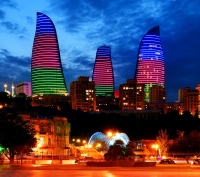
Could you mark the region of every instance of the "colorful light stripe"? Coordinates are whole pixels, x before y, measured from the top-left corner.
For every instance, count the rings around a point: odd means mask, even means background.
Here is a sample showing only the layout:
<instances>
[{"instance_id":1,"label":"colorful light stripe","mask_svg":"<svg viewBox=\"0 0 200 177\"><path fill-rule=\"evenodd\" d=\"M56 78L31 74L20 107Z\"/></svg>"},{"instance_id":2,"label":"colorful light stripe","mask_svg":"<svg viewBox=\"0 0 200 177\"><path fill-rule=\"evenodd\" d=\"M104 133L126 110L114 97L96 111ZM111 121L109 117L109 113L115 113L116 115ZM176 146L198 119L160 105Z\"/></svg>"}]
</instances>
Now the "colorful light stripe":
<instances>
[{"instance_id":1,"label":"colorful light stripe","mask_svg":"<svg viewBox=\"0 0 200 177\"><path fill-rule=\"evenodd\" d=\"M44 94L48 95L51 94L61 95L67 93L66 84L64 78L61 62L58 43L56 31L55 27L51 19L44 14L38 12L37 15L37 20L36 31L33 45L31 65L31 73L32 87L32 91L33 95L37 95Z\"/></svg>"},{"instance_id":2,"label":"colorful light stripe","mask_svg":"<svg viewBox=\"0 0 200 177\"><path fill-rule=\"evenodd\" d=\"M111 58L111 51L109 46L102 46L97 49L97 50L95 62L93 71L92 80L95 82L96 96L113 96L114 90L114 79L113 68Z\"/></svg>"},{"instance_id":3,"label":"colorful light stripe","mask_svg":"<svg viewBox=\"0 0 200 177\"><path fill-rule=\"evenodd\" d=\"M144 83L145 85L145 101L149 103L149 96L150 88L154 85L162 85L164 88L165 78L165 71L164 60L163 49L161 44L160 35L160 31L159 26L156 26L148 31L141 40L138 52L137 64L136 68L135 77L138 83Z\"/></svg>"}]
</instances>

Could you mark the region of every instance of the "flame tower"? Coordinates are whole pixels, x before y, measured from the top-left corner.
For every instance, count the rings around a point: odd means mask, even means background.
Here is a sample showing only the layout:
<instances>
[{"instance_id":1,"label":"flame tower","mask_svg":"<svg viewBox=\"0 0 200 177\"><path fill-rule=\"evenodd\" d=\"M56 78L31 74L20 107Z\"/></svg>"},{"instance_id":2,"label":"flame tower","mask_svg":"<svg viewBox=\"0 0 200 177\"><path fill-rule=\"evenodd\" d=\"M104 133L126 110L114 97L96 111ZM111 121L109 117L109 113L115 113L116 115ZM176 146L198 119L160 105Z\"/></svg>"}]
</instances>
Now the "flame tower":
<instances>
[{"instance_id":1,"label":"flame tower","mask_svg":"<svg viewBox=\"0 0 200 177\"><path fill-rule=\"evenodd\" d=\"M155 85L159 85L164 87L165 77L165 69L164 62L163 49L161 44L160 35L160 31L159 26L156 26L148 31L141 40L138 51L137 62L135 74L135 79L136 79L138 83L142 83L146 85L144 89L145 93L145 102L149 102L150 96L150 88Z\"/></svg>"},{"instance_id":2,"label":"flame tower","mask_svg":"<svg viewBox=\"0 0 200 177\"><path fill-rule=\"evenodd\" d=\"M31 71L32 91L33 95L62 95L67 93L67 89L63 73L61 62L60 53L59 49L57 36L55 27L53 23L49 17L42 13L38 12L37 15L37 20L36 31L33 45L32 54L31 67Z\"/></svg>"},{"instance_id":3,"label":"flame tower","mask_svg":"<svg viewBox=\"0 0 200 177\"><path fill-rule=\"evenodd\" d=\"M102 46L97 49L93 72L92 79L95 83L96 96L113 96L114 92L114 79L113 68L111 58L111 50L109 46Z\"/></svg>"}]
</instances>

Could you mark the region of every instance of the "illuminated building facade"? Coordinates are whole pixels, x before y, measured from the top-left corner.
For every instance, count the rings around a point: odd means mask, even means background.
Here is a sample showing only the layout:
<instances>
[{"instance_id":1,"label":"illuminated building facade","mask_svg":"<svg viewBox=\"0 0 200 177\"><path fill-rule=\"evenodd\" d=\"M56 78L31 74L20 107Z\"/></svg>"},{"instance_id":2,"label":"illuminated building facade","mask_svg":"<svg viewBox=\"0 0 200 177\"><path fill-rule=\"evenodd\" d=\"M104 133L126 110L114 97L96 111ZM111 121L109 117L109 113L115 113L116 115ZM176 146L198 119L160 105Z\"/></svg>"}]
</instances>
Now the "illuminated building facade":
<instances>
[{"instance_id":1,"label":"illuminated building facade","mask_svg":"<svg viewBox=\"0 0 200 177\"><path fill-rule=\"evenodd\" d=\"M23 82L16 85L16 94L23 93L30 97L31 95L32 97L31 88L31 82Z\"/></svg>"},{"instance_id":2,"label":"illuminated building facade","mask_svg":"<svg viewBox=\"0 0 200 177\"><path fill-rule=\"evenodd\" d=\"M178 90L178 102L184 102L184 99L188 90L192 90L191 89L190 87L185 87Z\"/></svg>"},{"instance_id":3,"label":"illuminated building facade","mask_svg":"<svg viewBox=\"0 0 200 177\"><path fill-rule=\"evenodd\" d=\"M61 62L60 53L59 49L57 36L55 27L53 23L49 17L42 13L37 12L37 20L36 31L33 46L32 52L31 69L32 92L33 95L63 95L67 93L66 83L65 83Z\"/></svg>"},{"instance_id":4,"label":"illuminated building facade","mask_svg":"<svg viewBox=\"0 0 200 177\"><path fill-rule=\"evenodd\" d=\"M78 76L78 81L74 81L70 83L70 94L72 109L76 109L74 110L80 109L85 112L91 111L95 111L96 109L96 103L95 88L95 84L93 81L89 81L89 77L81 76L79 78Z\"/></svg>"},{"instance_id":5,"label":"illuminated building facade","mask_svg":"<svg viewBox=\"0 0 200 177\"><path fill-rule=\"evenodd\" d=\"M135 74L135 79L136 79L138 83L142 83L146 85L144 89L145 93L145 102L149 102L150 101L150 97L149 92L150 94L150 88L154 85L160 85L164 87L165 77L165 69L164 62L163 49L161 44L160 35L160 31L159 26L156 26L148 31L144 36L141 41L139 46L137 60L137 64Z\"/></svg>"},{"instance_id":6,"label":"illuminated building facade","mask_svg":"<svg viewBox=\"0 0 200 177\"><path fill-rule=\"evenodd\" d=\"M66 117L49 117L35 116L35 117L28 115L21 115L24 120L28 120L33 126L36 132L35 137L37 141L37 144L35 148L33 148L33 154L34 156L43 157L48 157L52 158L54 156L61 156L66 155L66 156L70 155L70 148L69 141L70 131L71 129Z\"/></svg>"},{"instance_id":7,"label":"illuminated building facade","mask_svg":"<svg viewBox=\"0 0 200 177\"><path fill-rule=\"evenodd\" d=\"M38 106L47 107L56 106L58 110L59 109L60 103L68 103L70 102L70 98L69 95L39 95L35 96L32 96L32 100L31 105L34 106Z\"/></svg>"},{"instance_id":8,"label":"illuminated building facade","mask_svg":"<svg viewBox=\"0 0 200 177\"><path fill-rule=\"evenodd\" d=\"M95 60L93 72L92 79L93 80L95 84L96 96L98 97L104 96L102 97L109 96L114 96L114 79L113 68L111 58L111 50L109 46L102 46L97 49L96 58Z\"/></svg>"},{"instance_id":9,"label":"illuminated building facade","mask_svg":"<svg viewBox=\"0 0 200 177\"><path fill-rule=\"evenodd\" d=\"M155 85L151 87L150 90L150 102L155 103L159 103L166 102L166 90L163 86L159 85Z\"/></svg>"},{"instance_id":10,"label":"illuminated building facade","mask_svg":"<svg viewBox=\"0 0 200 177\"><path fill-rule=\"evenodd\" d=\"M198 89L198 118L200 118L200 84L198 84L196 88L197 91Z\"/></svg>"},{"instance_id":11,"label":"illuminated building facade","mask_svg":"<svg viewBox=\"0 0 200 177\"><path fill-rule=\"evenodd\" d=\"M137 83L135 79L128 79L126 83L120 85L119 90L119 105L121 110L144 110L145 106L144 97L144 85L145 84Z\"/></svg>"},{"instance_id":12,"label":"illuminated building facade","mask_svg":"<svg viewBox=\"0 0 200 177\"><path fill-rule=\"evenodd\" d=\"M194 117L195 115L198 110L198 94L199 94L198 90L194 89L191 89L187 91L184 98L185 110L185 111L189 111Z\"/></svg>"},{"instance_id":13,"label":"illuminated building facade","mask_svg":"<svg viewBox=\"0 0 200 177\"><path fill-rule=\"evenodd\" d=\"M174 110L177 110L179 113L180 114L184 113L182 112L185 111L185 104L182 102L154 102L150 103L151 102L145 104L145 109L150 110L162 110L164 114L165 114Z\"/></svg>"}]
</instances>

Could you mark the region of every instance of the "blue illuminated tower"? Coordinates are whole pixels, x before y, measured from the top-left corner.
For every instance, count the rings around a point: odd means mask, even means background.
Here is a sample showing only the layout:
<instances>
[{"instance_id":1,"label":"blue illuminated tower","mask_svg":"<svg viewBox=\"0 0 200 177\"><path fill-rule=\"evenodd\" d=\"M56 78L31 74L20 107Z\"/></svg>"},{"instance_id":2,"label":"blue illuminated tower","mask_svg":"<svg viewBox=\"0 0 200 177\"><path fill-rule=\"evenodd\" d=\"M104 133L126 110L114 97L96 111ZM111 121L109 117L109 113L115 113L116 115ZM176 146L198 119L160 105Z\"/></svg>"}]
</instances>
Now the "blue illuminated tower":
<instances>
[{"instance_id":1,"label":"blue illuminated tower","mask_svg":"<svg viewBox=\"0 0 200 177\"><path fill-rule=\"evenodd\" d=\"M148 31L144 36L141 41L139 46L137 59L137 63L136 67L135 76L134 76L138 83L142 83L146 85L144 89L145 93L145 102L149 102L149 98L150 88L155 85L159 85L164 87L165 79L165 69L164 62L163 49L161 44L160 35L160 31L159 26L156 26Z\"/></svg>"}]
</instances>

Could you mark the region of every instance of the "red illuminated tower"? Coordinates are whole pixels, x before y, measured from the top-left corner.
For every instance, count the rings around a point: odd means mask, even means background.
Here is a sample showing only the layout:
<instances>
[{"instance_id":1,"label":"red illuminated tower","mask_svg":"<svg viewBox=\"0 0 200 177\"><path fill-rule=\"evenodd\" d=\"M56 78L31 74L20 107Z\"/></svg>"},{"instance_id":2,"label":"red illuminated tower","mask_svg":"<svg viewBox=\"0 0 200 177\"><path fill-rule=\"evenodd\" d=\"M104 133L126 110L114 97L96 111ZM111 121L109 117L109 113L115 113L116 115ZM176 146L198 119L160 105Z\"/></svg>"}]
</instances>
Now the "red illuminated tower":
<instances>
[{"instance_id":1,"label":"red illuminated tower","mask_svg":"<svg viewBox=\"0 0 200 177\"><path fill-rule=\"evenodd\" d=\"M97 49L97 50L95 62L93 71L92 80L94 81L95 85L96 95L97 97L106 96L113 96L114 92L114 79L113 68L111 58L111 51L109 46L102 46Z\"/></svg>"}]
</instances>

